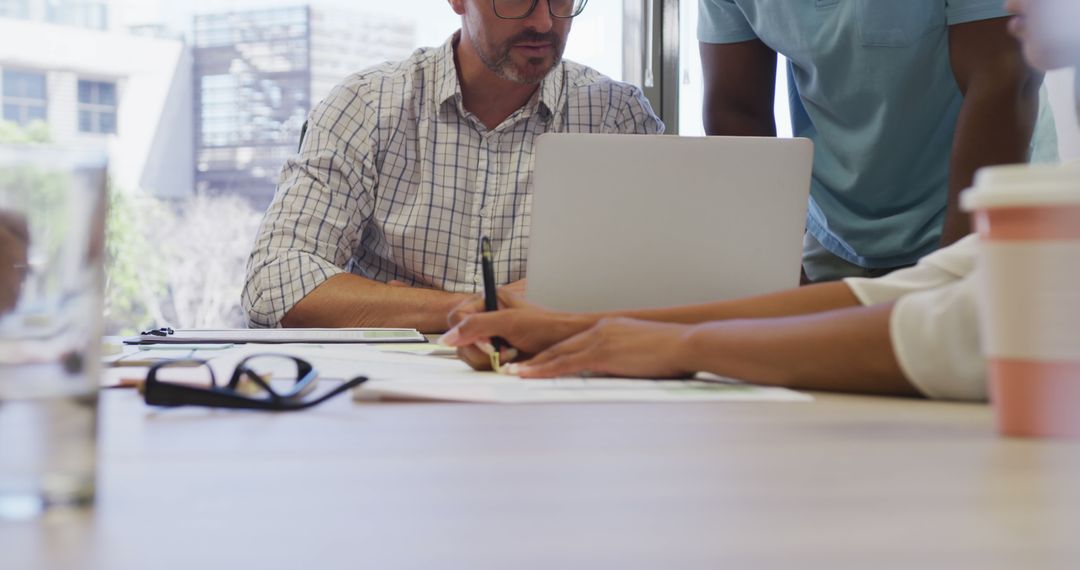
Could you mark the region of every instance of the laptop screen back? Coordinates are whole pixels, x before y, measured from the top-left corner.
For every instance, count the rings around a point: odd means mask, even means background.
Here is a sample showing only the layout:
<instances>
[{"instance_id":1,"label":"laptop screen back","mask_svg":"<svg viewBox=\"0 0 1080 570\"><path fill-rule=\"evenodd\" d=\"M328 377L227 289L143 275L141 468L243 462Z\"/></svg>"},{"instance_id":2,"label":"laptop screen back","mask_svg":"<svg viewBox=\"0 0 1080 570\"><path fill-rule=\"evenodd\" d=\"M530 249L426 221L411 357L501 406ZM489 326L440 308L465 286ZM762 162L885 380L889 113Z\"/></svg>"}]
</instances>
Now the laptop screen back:
<instances>
[{"instance_id":1,"label":"laptop screen back","mask_svg":"<svg viewBox=\"0 0 1080 570\"><path fill-rule=\"evenodd\" d=\"M726 137L700 138L638 135L544 134L537 141L530 252L527 269L527 299L549 308L573 311L601 311L701 303L765 293L798 286L812 159L812 143L805 139Z\"/></svg>"}]
</instances>

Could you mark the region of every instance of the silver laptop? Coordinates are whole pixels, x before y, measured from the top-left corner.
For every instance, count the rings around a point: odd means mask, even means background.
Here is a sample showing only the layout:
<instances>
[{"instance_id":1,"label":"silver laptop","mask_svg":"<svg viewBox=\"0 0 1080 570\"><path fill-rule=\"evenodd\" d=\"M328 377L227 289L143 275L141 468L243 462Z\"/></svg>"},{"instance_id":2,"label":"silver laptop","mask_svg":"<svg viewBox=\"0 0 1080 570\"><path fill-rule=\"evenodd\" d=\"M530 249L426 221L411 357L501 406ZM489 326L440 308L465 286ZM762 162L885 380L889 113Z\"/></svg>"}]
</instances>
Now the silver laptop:
<instances>
[{"instance_id":1,"label":"silver laptop","mask_svg":"<svg viewBox=\"0 0 1080 570\"><path fill-rule=\"evenodd\" d=\"M572 311L600 311L700 303L756 295L798 286L802 246L814 148L808 139L569 134L545 134L537 139L531 237L527 269L527 299L549 308Z\"/></svg>"}]
</instances>

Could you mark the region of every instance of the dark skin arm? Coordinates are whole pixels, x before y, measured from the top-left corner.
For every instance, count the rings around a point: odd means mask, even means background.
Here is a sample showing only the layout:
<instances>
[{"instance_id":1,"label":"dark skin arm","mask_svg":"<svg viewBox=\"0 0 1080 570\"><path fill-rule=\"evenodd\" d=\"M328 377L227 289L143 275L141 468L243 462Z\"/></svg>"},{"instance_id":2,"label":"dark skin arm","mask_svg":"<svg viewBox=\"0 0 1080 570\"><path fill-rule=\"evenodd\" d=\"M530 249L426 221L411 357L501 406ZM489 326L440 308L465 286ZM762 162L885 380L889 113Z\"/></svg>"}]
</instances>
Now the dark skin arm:
<instances>
[{"instance_id":1,"label":"dark skin arm","mask_svg":"<svg viewBox=\"0 0 1080 570\"><path fill-rule=\"evenodd\" d=\"M890 321L893 303L866 307L856 307L803 316L706 324L696 327L690 338L691 350L698 356L690 361L690 367L741 378L752 378L757 383L802 389L899 396L918 396L919 392L904 376L894 352L890 336Z\"/></svg>"},{"instance_id":2,"label":"dark skin arm","mask_svg":"<svg viewBox=\"0 0 1080 570\"><path fill-rule=\"evenodd\" d=\"M478 370L489 367L488 355L474 345L499 335L521 350L525 358L510 371L527 378L541 378L589 372L605 375L657 378L685 376L698 370L749 380L755 383L801 389L916 397L919 393L905 378L892 347L890 332L891 304L862 307L844 283L828 283L755 298L692 307L625 313L636 317L545 312L503 295L504 310L486 313L474 302L466 303L450 316L455 327L443 341L459 348L459 355Z\"/></svg>"},{"instance_id":3,"label":"dark skin arm","mask_svg":"<svg viewBox=\"0 0 1080 570\"><path fill-rule=\"evenodd\" d=\"M1020 44L1007 32L1008 17L951 26L949 30L950 59L956 80L964 99L957 124L951 158L948 205L941 243L942 248L971 233L970 218L958 207L959 193L971 186L977 169L988 165L1021 163L1027 160L1038 109L1038 93L1043 77L1025 63Z\"/></svg>"},{"instance_id":4,"label":"dark skin arm","mask_svg":"<svg viewBox=\"0 0 1080 570\"><path fill-rule=\"evenodd\" d=\"M892 308L890 304L868 307L857 307L809 315L762 319L711 322L698 325L673 325L627 319L605 319L590 329L541 353L512 370L525 378L553 377L588 372L606 375L649 377L678 377L701 371L750 380L757 384L789 387L797 389L914 397L920 394L902 373L890 342L889 325Z\"/></svg>"},{"instance_id":5,"label":"dark skin arm","mask_svg":"<svg viewBox=\"0 0 1080 570\"><path fill-rule=\"evenodd\" d=\"M859 302L848 286L841 282L831 282L748 298L697 305L643 310L585 314L551 312L525 303L517 296L500 288L500 311L484 312L483 301L475 297L450 312L449 321L454 330L443 338L442 342L459 348L459 356L473 366L482 369L489 367L488 355L473 344L497 336L504 338L525 357L536 354L594 327L602 321L621 318L662 323L693 325L717 321L772 318L805 315L859 306Z\"/></svg>"},{"instance_id":6,"label":"dark skin arm","mask_svg":"<svg viewBox=\"0 0 1080 570\"><path fill-rule=\"evenodd\" d=\"M704 78L704 104L703 113L705 130L707 135L776 137L776 126L773 111L775 92L777 53L759 40L731 44L716 44L700 43L700 49Z\"/></svg>"}]
</instances>

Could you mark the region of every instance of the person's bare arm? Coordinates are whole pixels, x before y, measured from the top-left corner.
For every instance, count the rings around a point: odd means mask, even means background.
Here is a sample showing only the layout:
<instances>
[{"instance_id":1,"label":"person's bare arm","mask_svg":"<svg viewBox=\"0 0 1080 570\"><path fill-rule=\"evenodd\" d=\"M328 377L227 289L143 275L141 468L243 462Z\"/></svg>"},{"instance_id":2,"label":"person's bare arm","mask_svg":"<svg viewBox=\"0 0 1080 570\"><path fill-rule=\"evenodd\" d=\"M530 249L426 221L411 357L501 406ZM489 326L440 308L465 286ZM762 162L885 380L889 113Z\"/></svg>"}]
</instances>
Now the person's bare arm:
<instances>
[{"instance_id":1,"label":"person's bare arm","mask_svg":"<svg viewBox=\"0 0 1080 570\"><path fill-rule=\"evenodd\" d=\"M772 319L735 321L697 326L690 336L690 367L723 375L747 379L757 383L784 386L798 389L909 396L918 396L918 392L904 376L892 347L889 325L894 303L864 307L855 307L816 314Z\"/></svg>"},{"instance_id":2,"label":"person's bare arm","mask_svg":"<svg viewBox=\"0 0 1080 570\"><path fill-rule=\"evenodd\" d=\"M290 309L282 320L283 327L378 327L415 328L425 333L438 333L447 330L446 314L470 295L380 283L356 275L345 273L332 277L313 290Z\"/></svg>"},{"instance_id":3,"label":"person's bare arm","mask_svg":"<svg viewBox=\"0 0 1080 570\"><path fill-rule=\"evenodd\" d=\"M987 165L1021 163L1027 161L1038 108L1038 93L1043 77L1025 63L1020 45L1008 32L1008 17L951 26L949 30L950 57L955 78L964 98L957 124L951 157L948 205L940 246L948 245L971 233L969 217L958 207L959 194L970 186L978 169Z\"/></svg>"},{"instance_id":4,"label":"person's bare arm","mask_svg":"<svg viewBox=\"0 0 1080 570\"><path fill-rule=\"evenodd\" d=\"M298 154L285 162L278 191L261 225L248 264L247 278L241 300L253 326L322 327L413 327L425 332L446 331L446 313L463 300L465 296L426 289L387 285L343 272L358 255L368 224L373 222L378 185L379 115L370 93L344 84L334 89L310 114L307 133Z\"/></svg>"},{"instance_id":5,"label":"person's bare arm","mask_svg":"<svg viewBox=\"0 0 1080 570\"><path fill-rule=\"evenodd\" d=\"M704 96L703 120L706 134L732 136L776 136L776 126L773 112L777 58L777 53L758 39L730 44L699 43L699 47L703 66Z\"/></svg>"},{"instance_id":6,"label":"person's bare arm","mask_svg":"<svg viewBox=\"0 0 1080 570\"><path fill-rule=\"evenodd\" d=\"M694 325L663 324L627 319L605 319L590 329L550 348L511 369L525 378L544 378L589 372L594 374L638 377L678 377L704 371L766 385L782 386L799 389L916 397L920 392L904 377L892 348L889 323L893 305L867 306L801 316L716 322Z\"/></svg>"},{"instance_id":7,"label":"person's bare arm","mask_svg":"<svg viewBox=\"0 0 1080 570\"><path fill-rule=\"evenodd\" d=\"M736 319L756 319L804 315L858 306L860 302L844 282L833 282L788 290L756 297L698 305L646 310L583 314L554 312L528 305L518 297L500 292L501 311L484 312L481 299L473 298L454 309L448 318L453 329L441 342L459 348L459 356L475 368L486 368L489 361L485 353L473 345L499 335L526 356L538 353L577 334L584 332L603 320L620 317L661 323L695 324Z\"/></svg>"},{"instance_id":8,"label":"person's bare arm","mask_svg":"<svg viewBox=\"0 0 1080 570\"><path fill-rule=\"evenodd\" d=\"M802 315L855 306L861 303L844 282L830 282L801 287L763 295L727 301L667 308L627 311L590 315L594 322L606 317L626 317L642 320L690 324L733 319L747 319Z\"/></svg>"}]
</instances>

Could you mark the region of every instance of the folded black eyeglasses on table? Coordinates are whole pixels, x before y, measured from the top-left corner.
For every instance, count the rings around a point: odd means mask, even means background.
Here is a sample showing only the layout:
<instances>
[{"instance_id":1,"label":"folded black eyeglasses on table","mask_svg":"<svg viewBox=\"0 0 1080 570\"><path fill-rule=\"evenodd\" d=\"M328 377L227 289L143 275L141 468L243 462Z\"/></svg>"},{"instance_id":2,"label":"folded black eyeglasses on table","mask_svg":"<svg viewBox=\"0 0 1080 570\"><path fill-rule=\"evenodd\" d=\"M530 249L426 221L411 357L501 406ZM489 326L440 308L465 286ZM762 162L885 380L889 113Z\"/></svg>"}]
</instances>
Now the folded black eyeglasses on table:
<instances>
[{"instance_id":1,"label":"folded black eyeglasses on table","mask_svg":"<svg viewBox=\"0 0 1080 570\"><path fill-rule=\"evenodd\" d=\"M238 363L227 383L220 386L207 360L173 360L157 363L150 367L143 389L145 402L151 405L172 407L193 405L197 406L288 411L310 408L367 381L365 375L353 378L312 399L306 399L316 388L318 374L311 364L300 358L277 354L257 354L246 357Z\"/></svg>"}]
</instances>

